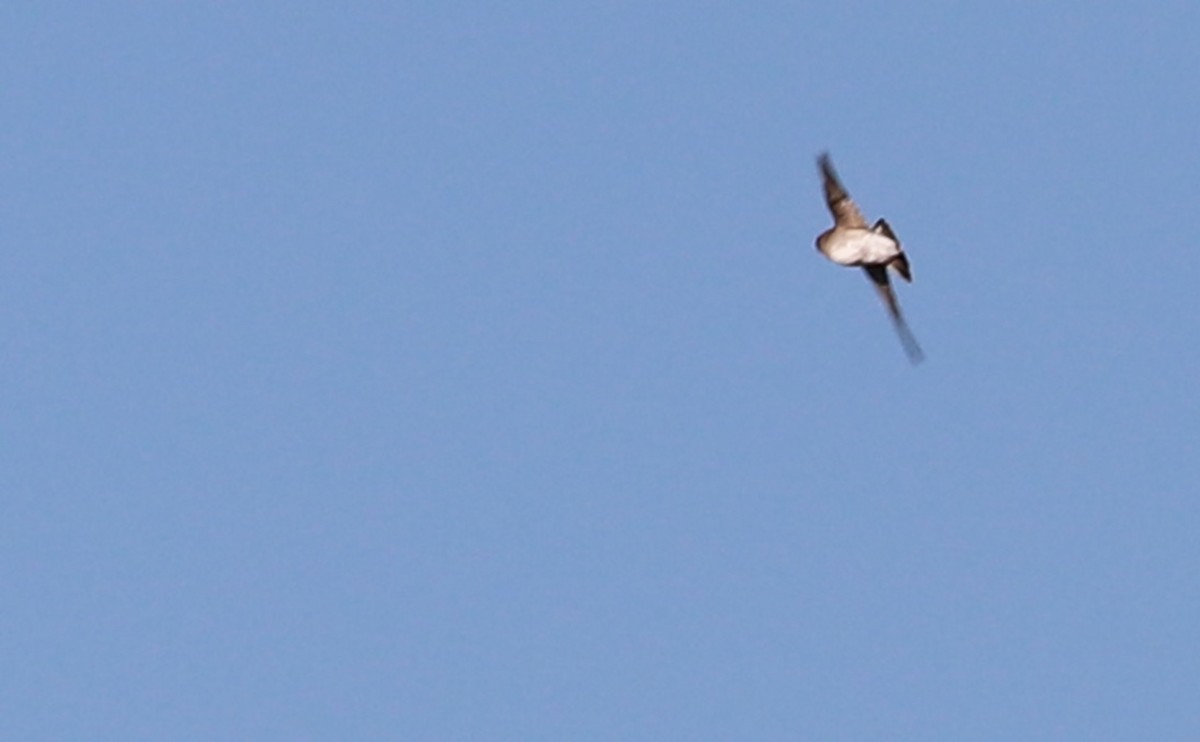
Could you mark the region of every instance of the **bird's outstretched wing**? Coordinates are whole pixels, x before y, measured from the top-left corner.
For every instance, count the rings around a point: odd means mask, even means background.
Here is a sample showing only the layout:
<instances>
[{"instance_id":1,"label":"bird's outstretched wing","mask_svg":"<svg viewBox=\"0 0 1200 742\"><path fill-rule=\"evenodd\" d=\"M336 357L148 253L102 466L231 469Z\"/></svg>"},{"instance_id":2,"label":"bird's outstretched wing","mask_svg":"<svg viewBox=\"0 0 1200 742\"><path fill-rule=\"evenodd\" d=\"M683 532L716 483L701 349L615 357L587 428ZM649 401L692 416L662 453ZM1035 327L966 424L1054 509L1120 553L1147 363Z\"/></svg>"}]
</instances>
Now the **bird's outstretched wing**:
<instances>
[{"instance_id":1,"label":"bird's outstretched wing","mask_svg":"<svg viewBox=\"0 0 1200 742\"><path fill-rule=\"evenodd\" d=\"M869 278L875 286L888 311L900 340L911 363L915 364L919 363L924 359L924 355L917 341L909 329L903 317L885 265L867 265L863 267Z\"/></svg>"},{"instance_id":2,"label":"bird's outstretched wing","mask_svg":"<svg viewBox=\"0 0 1200 742\"><path fill-rule=\"evenodd\" d=\"M827 204L837 226L855 228L867 228L867 223L864 217L841 183L833 166L828 153L822 153L818 159L819 166L821 171L825 195Z\"/></svg>"}]
</instances>

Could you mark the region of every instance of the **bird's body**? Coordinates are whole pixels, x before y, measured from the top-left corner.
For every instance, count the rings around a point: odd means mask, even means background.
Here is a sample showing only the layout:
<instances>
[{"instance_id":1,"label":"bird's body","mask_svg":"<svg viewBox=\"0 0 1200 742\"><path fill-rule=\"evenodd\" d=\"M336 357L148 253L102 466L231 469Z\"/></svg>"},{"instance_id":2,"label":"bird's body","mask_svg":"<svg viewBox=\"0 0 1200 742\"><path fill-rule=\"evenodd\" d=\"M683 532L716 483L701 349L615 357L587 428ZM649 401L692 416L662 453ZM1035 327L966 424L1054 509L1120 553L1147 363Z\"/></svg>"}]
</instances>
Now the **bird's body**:
<instances>
[{"instance_id":1,"label":"bird's body","mask_svg":"<svg viewBox=\"0 0 1200 742\"><path fill-rule=\"evenodd\" d=\"M820 234L816 241L816 248L835 264L851 267L862 267L877 289L887 308L911 361L916 363L923 359L923 353L905 323L892 287L887 268L891 268L906 281L911 282L912 278L909 263L898 239L888 223L881 218L871 227L841 183L827 153L818 158L827 205L834 219L834 226Z\"/></svg>"},{"instance_id":2,"label":"bird's body","mask_svg":"<svg viewBox=\"0 0 1200 742\"><path fill-rule=\"evenodd\" d=\"M842 266L886 265L902 254L899 244L892 238L881 232L862 228L839 228L835 227L822 234L818 239L819 250L832 261Z\"/></svg>"}]
</instances>

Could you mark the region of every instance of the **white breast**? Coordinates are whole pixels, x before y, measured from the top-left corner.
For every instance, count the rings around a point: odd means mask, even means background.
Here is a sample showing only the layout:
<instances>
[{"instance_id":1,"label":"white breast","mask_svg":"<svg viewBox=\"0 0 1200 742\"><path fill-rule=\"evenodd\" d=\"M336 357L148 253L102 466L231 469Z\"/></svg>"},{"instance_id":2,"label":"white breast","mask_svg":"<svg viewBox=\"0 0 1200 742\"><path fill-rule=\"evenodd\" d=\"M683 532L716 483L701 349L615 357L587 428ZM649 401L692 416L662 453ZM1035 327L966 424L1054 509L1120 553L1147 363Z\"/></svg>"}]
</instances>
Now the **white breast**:
<instances>
[{"instance_id":1,"label":"white breast","mask_svg":"<svg viewBox=\"0 0 1200 742\"><path fill-rule=\"evenodd\" d=\"M885 264L900 253L899 245L890 238L882 234L863 229L840 230L830 237L826 245L826 253L830 260L838 264L850 266L878 264Z\"/></svg>"}]
</instances>

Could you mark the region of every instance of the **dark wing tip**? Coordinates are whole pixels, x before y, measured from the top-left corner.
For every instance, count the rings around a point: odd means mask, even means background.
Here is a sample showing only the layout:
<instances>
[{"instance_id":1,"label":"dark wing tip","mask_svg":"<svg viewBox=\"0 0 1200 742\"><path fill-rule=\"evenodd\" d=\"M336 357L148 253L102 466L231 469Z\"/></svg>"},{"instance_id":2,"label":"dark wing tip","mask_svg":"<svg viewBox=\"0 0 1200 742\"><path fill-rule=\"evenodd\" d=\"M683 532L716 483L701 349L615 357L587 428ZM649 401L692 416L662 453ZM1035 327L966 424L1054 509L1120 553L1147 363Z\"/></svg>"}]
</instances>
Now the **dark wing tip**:
<instances>
[{"instance_id":1,"label":"dark wing tip","mask_svg":"<svg viewBox=\"0 0 1200 742\"><path fill-rule=\"evenodd\" d=\"M909 361L913 365L919 365L925 360L925 356L919 344L908 329L906 324L902 324L898 329L901 341Z\"/></svg>"},{"instance_id":2,"label":"dark wing tip","mask_svg":"<svg viewBox=\"0 0 1200 742\"><path fill-rule=\"evenodd\" d=\"M826 179L837 180L836 172L834 169L830 155L828 151L823 151L818 156L817 160L819 168Z\"/></svg>"}]
</instances>

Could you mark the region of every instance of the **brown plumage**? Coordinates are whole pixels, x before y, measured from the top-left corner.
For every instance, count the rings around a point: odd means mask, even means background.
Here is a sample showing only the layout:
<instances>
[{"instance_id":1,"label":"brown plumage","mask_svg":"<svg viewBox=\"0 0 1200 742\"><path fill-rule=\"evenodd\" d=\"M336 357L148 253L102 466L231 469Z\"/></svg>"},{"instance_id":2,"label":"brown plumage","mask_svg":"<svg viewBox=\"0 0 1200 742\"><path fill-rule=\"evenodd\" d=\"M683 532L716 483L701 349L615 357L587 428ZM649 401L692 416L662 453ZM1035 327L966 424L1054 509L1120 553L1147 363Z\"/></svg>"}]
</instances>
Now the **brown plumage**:
<instances>
[{"instance_id":1,"label":"brown plumage","mask_svg":"<svg viewBox=\"0 0 1200 742\"><path fill-rule=\"evenodd\" d=\"M818 236L816 243L818 250L835 263L846 266L862 267L877 290L886 307L910 361L918 364L923 358L923 352L904 320L887 270L889 266L908 283L912 281L911 267L898 238L888 223L882 217L871 227L840 181L827 152L817 158L826 202L835 225Z\"/></svg>"},{"instance_id":2,"label":"brown plumage","mask_svg":"<svg viewBox=\"0 0 1200 742\"><path fill-rule=\"evenodd\" d=\"M819 165L821 169L826 200L829 209L834 218L836 227L851 228L867 228L867 223L863 215L844 188L833 166L828 153L823 153L819 158Z\"/></svg>"}]
</instances>

